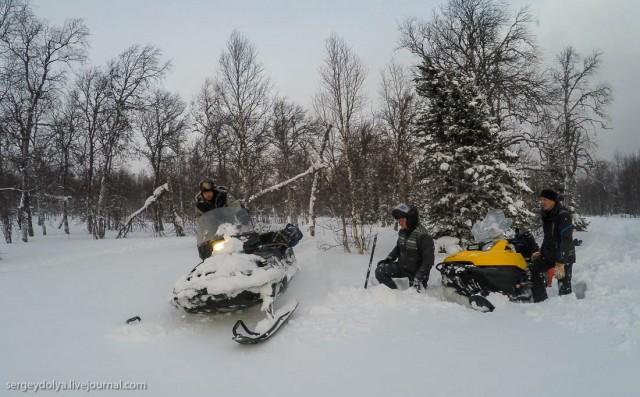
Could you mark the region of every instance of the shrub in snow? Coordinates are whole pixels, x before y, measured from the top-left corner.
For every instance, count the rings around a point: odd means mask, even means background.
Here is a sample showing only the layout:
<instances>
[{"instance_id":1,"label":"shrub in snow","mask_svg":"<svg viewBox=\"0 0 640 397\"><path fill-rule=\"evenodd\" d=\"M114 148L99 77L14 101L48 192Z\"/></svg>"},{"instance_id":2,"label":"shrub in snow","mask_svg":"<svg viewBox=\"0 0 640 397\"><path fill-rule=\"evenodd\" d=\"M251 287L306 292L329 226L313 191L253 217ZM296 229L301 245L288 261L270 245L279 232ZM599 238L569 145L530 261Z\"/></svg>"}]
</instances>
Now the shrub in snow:
<instances>
[{"instance_id":1,"label":"shrub in snow","mask_svg":"<svg viewBox=\"0 0 640 397\"><path fill-rule=\"evenodd\" d=\"M443 236L435 240L434 239L435 250L437 253L441 253L454 254L460 252L462 249L459 244L460 240L458 238L447 236Z\"/></svg>"}]
</instances>

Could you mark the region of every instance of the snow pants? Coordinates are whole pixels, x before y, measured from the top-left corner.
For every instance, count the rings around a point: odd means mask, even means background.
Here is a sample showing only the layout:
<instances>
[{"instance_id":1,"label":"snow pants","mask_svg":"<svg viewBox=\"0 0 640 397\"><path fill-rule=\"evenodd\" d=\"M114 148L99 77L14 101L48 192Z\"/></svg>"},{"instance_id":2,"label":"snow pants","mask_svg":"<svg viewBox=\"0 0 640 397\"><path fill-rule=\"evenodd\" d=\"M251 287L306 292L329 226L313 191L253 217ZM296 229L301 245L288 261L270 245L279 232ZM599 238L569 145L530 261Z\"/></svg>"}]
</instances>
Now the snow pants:
<instances>
[{"instance_id":1,"label":"snow pants","mask_svg":"<svg viewBox=\"0 0 640 397\"><path fill-rule=\"evenodd\" d=\"M375 276L379 283L383 284L392 289L398 289L392 278L402 278L404 277L409 278L411 284L412 283L415 275L407 273L402 270L397 262L390 262L392 263L378 265L375 271Z\"/></svg>"},{"instance_id":2,"label":"snow pants","mask_svg":"<svg viewBox=\"0 0 640 397\"><path fill-rule=\"evenodd\" d=\"M554 262L541 258L532 261L530 267L532 286L531 285L533 301L536 302L541 302L547 299L548 297L546 290L547 278L547 271L555 266L555 262ZM559 295L566 295L572 293L571 281L572 277L572 263L565 263L565 277L558 281L559 291Z\"/></svg>"}]
</instances>

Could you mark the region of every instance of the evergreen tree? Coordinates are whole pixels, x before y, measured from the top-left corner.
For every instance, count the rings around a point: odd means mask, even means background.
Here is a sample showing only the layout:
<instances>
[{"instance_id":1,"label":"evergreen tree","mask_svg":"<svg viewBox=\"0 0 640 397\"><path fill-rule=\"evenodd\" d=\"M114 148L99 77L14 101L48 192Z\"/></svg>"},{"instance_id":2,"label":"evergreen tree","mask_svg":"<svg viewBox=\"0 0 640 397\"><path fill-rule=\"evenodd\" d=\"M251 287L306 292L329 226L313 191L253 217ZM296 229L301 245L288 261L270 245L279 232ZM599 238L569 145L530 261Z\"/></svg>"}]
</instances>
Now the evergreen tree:
<instances>
[{"instance_id":1,"label":"evergreen tree","mask_svg":"<svg viewBox=\"0 0 640 397\"><path fill-rule=\"evenodd\" d=\"M485 100L471 80L450 70L439 69L427 58L418 69L418 76L415 80L418 94L425 99L425 107L421 109L415 127L421 151L421 174L418 188L422 197L420 205L426 221L435 237L447 235L467 240L471 237L470 229L473 223L483 219L491 208L502 209L507 217L512 217L515 226L530 226L534 216L525 206L521 196L532 192L524 182L524 174L515 168L518 156L508 150L500 138L498 126L494 123Z\"/></svg>"}]
</instances>

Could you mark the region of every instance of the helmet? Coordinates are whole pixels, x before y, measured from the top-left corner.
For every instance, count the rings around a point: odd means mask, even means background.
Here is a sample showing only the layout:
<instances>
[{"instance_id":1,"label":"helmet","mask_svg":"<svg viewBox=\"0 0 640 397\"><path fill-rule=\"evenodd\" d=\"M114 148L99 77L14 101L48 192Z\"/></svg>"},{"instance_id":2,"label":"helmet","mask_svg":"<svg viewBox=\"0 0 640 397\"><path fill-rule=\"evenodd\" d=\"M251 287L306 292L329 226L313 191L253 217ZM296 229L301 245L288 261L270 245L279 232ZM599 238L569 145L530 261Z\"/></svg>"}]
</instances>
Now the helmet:
<instances>
[{"instance_id":1,"label":"helmet","mask_svg":"<svg viewBox=\"0 0 640 397\"><path fill-rule=\"evenodd\" d=\"M394 219L398 219L405 218L407 219L407 227L411 228L417 225L419 221L419 216L418 211L416 207L402 203L394 207L391 213Z\"/></svg>"},{"instance_id":2,"label":"helmet","mask_svg":"<svg viewBox=\"0 0 640 397\"><path fill-rule=\"evenodd\" d=\"M214 179L212 178L206 178L202 180L201 180L199 184L199 188L201 192L210 191L214 191L216 188L216 183Z\"/></svg>"}]
</instances>

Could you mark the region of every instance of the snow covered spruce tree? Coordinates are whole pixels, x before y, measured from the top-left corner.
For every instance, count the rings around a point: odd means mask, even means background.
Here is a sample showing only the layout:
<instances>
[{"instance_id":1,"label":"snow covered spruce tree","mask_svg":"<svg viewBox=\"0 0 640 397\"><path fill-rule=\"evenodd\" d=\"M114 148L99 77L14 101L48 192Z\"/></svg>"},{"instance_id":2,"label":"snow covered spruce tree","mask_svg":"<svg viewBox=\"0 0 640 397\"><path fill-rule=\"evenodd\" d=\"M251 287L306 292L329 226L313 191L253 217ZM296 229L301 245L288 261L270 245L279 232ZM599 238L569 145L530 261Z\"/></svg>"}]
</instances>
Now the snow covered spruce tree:
<instances>
[{"instance_id":1,"label":"snow covered spruce tree","mask_svg":"<svg viewBox=\"0 0 640 397\"><path fill-rule=\"evenodd\" d=\"M415 80L418 94L425 99L425 105L419 112L415 127L421 154L420 167L421 173L417 188L420 197L417 203L422 210L425 221L436 238L447 235L469 240L471 236L470 230L473 223L484 218L490 208L502 209L507 217L511 217L517 226L530 224L534 216L524 205L522 195L532 193L524 181L524 174L515 168L519 156L509 151L501 139L498 126L494 124L484 98L471 80L452 71L437 68L429 58L425 58L422 65L418 67L418 75Z\"/></svg>"}]
</instances>

